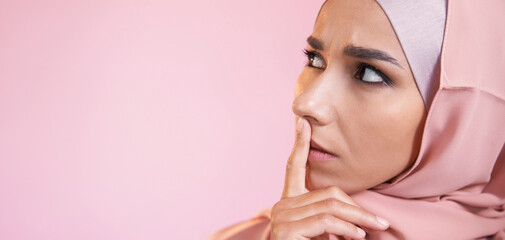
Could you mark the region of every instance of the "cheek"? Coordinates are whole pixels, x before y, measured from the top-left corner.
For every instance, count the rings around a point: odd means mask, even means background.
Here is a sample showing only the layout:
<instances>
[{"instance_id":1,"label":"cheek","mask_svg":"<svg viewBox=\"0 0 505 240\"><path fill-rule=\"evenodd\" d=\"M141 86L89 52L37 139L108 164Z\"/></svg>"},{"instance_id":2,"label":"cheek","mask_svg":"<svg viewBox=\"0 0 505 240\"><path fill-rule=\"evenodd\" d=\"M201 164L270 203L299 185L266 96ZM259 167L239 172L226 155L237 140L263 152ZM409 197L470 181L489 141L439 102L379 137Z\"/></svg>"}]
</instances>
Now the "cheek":
<instances>
[{"instance_id":1,"label":"cheek","mask_svg":"<svg viewBox=\"0 0 505 240\"><path fill-rule=\"evenodd\" d=\"M354 104L354 111L347 123L349 127L348 134L350 156L354 159L358 160L354 166L363 174L370 174L370 170L379 175L383 174L382 178L391 178L403 171L413 160L417 154L420 143L419 127L422 127L425 114L423 100L417 92L401 94L394 94L376 101L370 99L361 101Z\"/></svg>"}]
</instances>

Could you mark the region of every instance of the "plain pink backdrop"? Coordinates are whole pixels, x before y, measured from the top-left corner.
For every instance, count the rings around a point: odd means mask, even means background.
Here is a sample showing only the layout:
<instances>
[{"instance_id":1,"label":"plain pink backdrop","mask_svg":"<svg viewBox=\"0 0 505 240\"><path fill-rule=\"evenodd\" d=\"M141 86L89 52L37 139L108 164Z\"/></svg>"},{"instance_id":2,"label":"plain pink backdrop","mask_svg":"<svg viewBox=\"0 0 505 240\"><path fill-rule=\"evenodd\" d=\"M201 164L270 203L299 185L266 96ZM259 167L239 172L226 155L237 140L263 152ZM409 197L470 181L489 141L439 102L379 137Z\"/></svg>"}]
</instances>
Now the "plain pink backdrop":
<instances>
[{"instance_id":1,"label":"plain pink backdrop","mask_svg":"<svg viewBox=\"0 0 505 240\"><path fill-rule=\"evenodd\" d=\"M294 116L291 110L295 81L305 62L302 50L309 35L322 0L273 1L269 0L246 1L218 0L171 1L153 0L99 0L56 1L0 0L0 239L12 240L31 239L204 239L213 232L232 223L249 218L265 207L269 207L279 199L284 179L284 166L294 140Z\"/></svg>"}]
</instances>

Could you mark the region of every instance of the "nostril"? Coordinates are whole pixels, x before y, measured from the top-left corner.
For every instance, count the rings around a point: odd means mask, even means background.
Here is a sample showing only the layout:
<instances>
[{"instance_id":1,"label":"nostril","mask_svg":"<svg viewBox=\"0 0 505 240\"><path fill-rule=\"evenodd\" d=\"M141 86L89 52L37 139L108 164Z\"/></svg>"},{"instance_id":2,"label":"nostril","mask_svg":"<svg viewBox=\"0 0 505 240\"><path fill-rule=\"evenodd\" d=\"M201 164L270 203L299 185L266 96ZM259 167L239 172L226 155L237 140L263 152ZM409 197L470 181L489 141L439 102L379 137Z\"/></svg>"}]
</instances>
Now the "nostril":
<instances>
[{"instance_id":1,"label":"nostril","mask_svg":"<svg viewBox=\"0 0 505 240\"><path fill-rule=\"evenodd\" d=\"M325 125L330 123L335 115L333 111L334 107L331 105L333 104L328 94L322 94L316 91L317 87L312 90L307 90L299 95L295 98L292 104L292 112L299 117L306 118L311 124L320 125Z\"/></svg>"},{"instance_id":2,"label":"nostril","mask_svg":"<svg viewBox=\"0 0 505 240\"><path fill-rule=\"evenodd\" d=\"M320 123L317 119L312 116L308 115L304 115L306 116L303 116L303 118L306 118L309 122L311 125L316 124L320 124Z\"/></svg>"}]
</instances>

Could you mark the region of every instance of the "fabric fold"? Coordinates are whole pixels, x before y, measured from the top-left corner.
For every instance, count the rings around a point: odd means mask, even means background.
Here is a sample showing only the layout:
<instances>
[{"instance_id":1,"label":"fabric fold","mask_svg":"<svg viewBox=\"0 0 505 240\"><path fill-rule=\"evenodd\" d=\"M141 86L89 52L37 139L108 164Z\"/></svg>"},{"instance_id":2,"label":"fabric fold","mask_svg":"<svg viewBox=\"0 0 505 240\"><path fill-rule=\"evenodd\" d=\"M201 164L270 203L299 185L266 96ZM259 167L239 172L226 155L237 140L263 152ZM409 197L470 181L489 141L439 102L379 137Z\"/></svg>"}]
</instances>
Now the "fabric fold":
<instances>
[{"instance_id":1,"label":"fabric fold","mask_svg":"<svg viewBox=\"0 0 505 240\"><path fill-rule=\"evenodd\" d=\"M431 100L422 138L421 148L415 164L391 184L382 184L374 188L350 196L367 210L387 219L391 224L387 231L367 235L367 239L484 239L505 240L505 58L505 20L505 1L499 0L478 1L466 0L448 0L447 5L447 14L440 58L431 58L439 64L440 71L436 76L438 81L436 91ZM268 210L264 210L255 218L247 222L236 225L229 231L245 240L267 240L270 226ZM392 25L397 25L409 19L396 19L397 14L388 15ZM405 50L410 65L414 63L418 53L411 54L409 50ZM225 234L208 240L227 240L236 239ZM385 4L406 5L391 1L379 1L386 10ZM407 18L409 13L402 13L400 8L394 11ZM428 88L419 87L422 95ZM430 94L426 93L422 96L426 100ZM419 73L415 81L421 81ZM404 50L408 47L402 42ZM393 11L385 10L386 14Z\"/></svg>"}]
</instances>

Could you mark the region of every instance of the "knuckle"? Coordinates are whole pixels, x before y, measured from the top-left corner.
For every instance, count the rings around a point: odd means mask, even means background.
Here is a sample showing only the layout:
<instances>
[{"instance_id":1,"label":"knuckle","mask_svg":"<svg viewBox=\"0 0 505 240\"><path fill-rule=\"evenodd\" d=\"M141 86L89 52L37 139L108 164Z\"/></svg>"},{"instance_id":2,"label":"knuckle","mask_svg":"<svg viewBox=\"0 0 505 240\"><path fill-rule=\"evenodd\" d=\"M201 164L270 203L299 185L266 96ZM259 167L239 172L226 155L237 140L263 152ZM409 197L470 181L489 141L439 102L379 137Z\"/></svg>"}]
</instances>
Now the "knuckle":
<instances>
[{"instance_id":1,"label":"knuckle","mask_svg":"<svg viewBox=\"0 0 505 240\"><path fill-rule=\"evenodd\" d=\"M294 148L300 147L305 145L305 140L304 142L303 136L301 132L297 132L295 140Z\"/></svg>"},{"instance_id":2,"label":"knuckle","mask_svg":"<svg viewBox=\"0 0 505 240\"><path fill-rule=\"evenodd\" d=\"M322 223L326 225L328 225L332 224L332 216L330 214L326 213L322 213L317 215L316 216L317 221Z\"/></svg>"},{"instance_id":3,"label":"knuckle","mask_svg":"<svg viewBox=\"0 0 505 240\"><path fill-rule=\"evenodd\" d=\"M282 204L282 200L278 202L273 205L271 209L271 214L277 213L279 209L281 209Z\"/></svg>"},{"instance_id":4,"label":"knuckle","mask_svg":"<svg viewBox=\"0 0 505 240\"><path fill-rule=\"evenodd\" d=\"M328 190L333 197L338 199L344 194L342 190L338 187L336 186L332 186L328 188Z\"/></svg>"},{"instance_id":5,"label":"knuckle","mask_svg":"<svg viewBox=\"0 0 505 240\"><path fill-rule=\"evenodd\" d=\"M296 137L295 141L299 141L299 140L301 137L303 133L303 131L299 131L297 130L295 135Z\"/></svg>"},{"instance_id":6,"label":"knuckle","mask_svg":"<svg viewBox=\"0 0 505 240\"><path fill-rule=\"evenodd\" d=\"M289 219L290 217L290 212L289 202L284 199L274 204L274 205L271 210L270 214L272 223L276 223L285 222L285 219Z\"/></svg>"},{"instance_id":7,"label":"knuckle","mask_svg":"<svg viewBox=\"0 0 505 240\"><path fill-rule=\"evenodd\" d=\"M344 232L348 233L352 235L354 235L358 233L358 229L355 225L348 222L344 222L342 223L342 227L344 231Z\"/></svg>"},{"instance_id":8,"label":"knuckle","mask_svg":"<svg viewBox=\"0 0 505 240\"><path fill-rule=\"evenodd\" d=\"M295 139L295 146L300 143L301 136L301 132L297 131L296 130Z\"/></svg>"},{"instance_id":9,"label":"knuckle","mask_svg":"<svg viewBox=\"0 0 505 240\"><path fill-rule=\"evenodd\" d=\"M272 225L271 233L275 238L276 239L283 239L283 235L284 237L286 230L285 232L286 224L275 224L277 225Z\"/></svg>"},{"instance_id":10,"label":"knuckle","mask_svg":"<svg viewBox=\"0 0 505 240\"><path fill-rule=\"evenodd\" d=\"M333 210L337 210L344 206L343 205L342 202L338 200L333 198L330 198L323 201L324 206L328 208Z\"/></svg>"},{"instance_id":11,"label":"knuckle","mask_svg":"<svg viewBox=\"0 0 505 240\"><path fill-rule=\"evenodd\" d=\"M282 219L284 219L285 211L279 211L281 212L276 212L276 213L271 215L271 222L274 223L278 223L283 222Z\"/></svg>"},{"instance_id":12,"label":"knuckle","mask_svg":"<svg viewBox=\"0 0 505 240\"><path fill-rule=\"evenodd\" d=\"M304 164L297 163L294 158L294 157L289 159L286 165L286 172L290 172L303 171L306 169L306 165Z\"/></svg>"},{"instance_id":13,"label":"knuckle","mask_svg":"<svg viewBox=\"0 0 505 240\"><path fill-rule=\"evenodd\" d=\"M373 219L373 221L376 217L375 215L369 212L368 211L361 208L356 208L359 213L359 215L363 218L369 219Z\"/></svg>"},{"instance_id":14,"label":"knuckle","mask_svg":"<svg viewBox=\"0 0 505 240\"><path fill-rule=\"evenodd\" d=\"M363 222L369 222L374 223L378 220L375 219L377 219L376 215L373 214L364 210L362 210L362 212L361 216L363 220Z\"/></svg>"}]
</instances>

